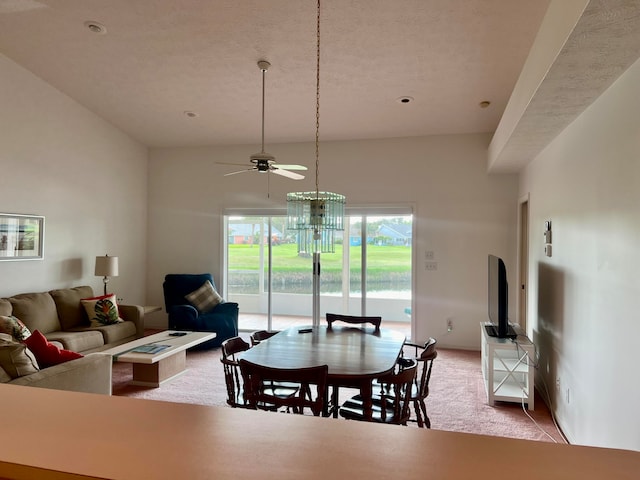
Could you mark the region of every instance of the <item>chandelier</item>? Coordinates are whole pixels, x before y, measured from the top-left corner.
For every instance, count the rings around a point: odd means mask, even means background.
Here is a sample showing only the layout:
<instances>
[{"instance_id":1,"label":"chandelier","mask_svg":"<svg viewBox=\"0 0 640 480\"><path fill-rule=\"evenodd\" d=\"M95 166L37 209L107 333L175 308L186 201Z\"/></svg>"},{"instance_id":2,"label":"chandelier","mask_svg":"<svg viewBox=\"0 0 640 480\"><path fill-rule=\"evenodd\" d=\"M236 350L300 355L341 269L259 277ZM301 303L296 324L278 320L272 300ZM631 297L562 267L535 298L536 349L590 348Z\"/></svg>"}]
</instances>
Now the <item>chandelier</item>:
<instances>
[{"instance_id":1,"label":"chandelier","mask_svg":"<svg viewBox=\"0 0 640 480\"><path fill-rule=\"evenodd\" d=\"M317 0L316 37L317 41L316 54L316 118L315 141L315 191L309 192L296 192L287 194L287 229L298 232L298 252L318 254L319 253L335 253L335 245L334 232L344 230L344 224L345 196L337 193L323 192L319 191L319 123L320 101L320 0ZM314 258L314 266L317 259Z\"/></svg>"}]
</instances>

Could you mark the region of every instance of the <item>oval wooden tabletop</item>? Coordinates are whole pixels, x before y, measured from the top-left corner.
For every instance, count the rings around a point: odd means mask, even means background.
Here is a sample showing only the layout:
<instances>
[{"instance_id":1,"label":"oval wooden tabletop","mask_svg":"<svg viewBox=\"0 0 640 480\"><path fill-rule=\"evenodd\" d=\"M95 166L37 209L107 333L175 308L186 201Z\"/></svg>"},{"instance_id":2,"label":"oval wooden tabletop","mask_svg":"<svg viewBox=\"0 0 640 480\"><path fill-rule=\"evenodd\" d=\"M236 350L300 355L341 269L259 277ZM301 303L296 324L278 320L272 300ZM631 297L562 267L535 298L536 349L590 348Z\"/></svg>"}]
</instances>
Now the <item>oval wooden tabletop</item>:
<instances>
[{"instance_id":1,"label":"oval wooden tabletop","mask_svg":"<svg viewBox=\"0 0 640 480\"><path fill-rule=\"evenodd\" d=\"M282 331L269 339L242 353L241 358L260 365L275 368L300 368L328 364L329 376L333 378L366 377L376 377L389 371L393 368L402 348L405 338L403 333L389 329L381 329L375 334L373 327L360 328L336 326L329 330L326 325L317 327L310 332L304 332L312 327L297 326Z\"/></svg>"}]
</instances>

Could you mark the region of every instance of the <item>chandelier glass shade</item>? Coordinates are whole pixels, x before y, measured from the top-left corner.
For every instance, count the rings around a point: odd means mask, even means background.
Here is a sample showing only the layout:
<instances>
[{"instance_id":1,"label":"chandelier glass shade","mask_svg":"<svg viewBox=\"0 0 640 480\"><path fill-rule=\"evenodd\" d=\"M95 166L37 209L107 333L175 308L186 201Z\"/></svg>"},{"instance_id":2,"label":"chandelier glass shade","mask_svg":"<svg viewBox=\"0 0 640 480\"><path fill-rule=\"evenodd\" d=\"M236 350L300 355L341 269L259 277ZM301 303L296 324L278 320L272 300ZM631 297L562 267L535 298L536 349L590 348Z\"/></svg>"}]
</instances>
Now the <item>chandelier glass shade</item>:
<instances>
[{"instance_id":1,"label":"chandelier glass shade","mask_svg":"<svg viewBox=\"0 0 640 480\"><path fill-rule=\"evenodd\" d=\"M331 253L335 252L334 232L344 230L344 218L345 196L340 194L328 192L317 192L296 192L287 194L287 229L298 232L298 248L299 252L311 253L316 252Z\"/></svg>"}]
</instances>

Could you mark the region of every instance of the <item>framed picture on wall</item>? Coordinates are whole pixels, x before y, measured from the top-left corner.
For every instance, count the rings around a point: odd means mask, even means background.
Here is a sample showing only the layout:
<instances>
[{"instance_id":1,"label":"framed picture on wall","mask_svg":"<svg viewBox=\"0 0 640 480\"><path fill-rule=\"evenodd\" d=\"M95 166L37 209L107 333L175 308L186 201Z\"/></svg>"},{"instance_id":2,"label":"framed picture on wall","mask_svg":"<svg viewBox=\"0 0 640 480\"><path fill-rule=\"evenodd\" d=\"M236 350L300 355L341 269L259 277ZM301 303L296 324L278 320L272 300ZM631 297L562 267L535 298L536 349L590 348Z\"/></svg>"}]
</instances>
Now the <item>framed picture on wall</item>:
<instances>
[{"instance_id":1,"label":"framed picture on wall","mask_svg":"<svg viewBox=\"0 0 640 480\"><path fill-rule=\"evenodd\" d=\"M43 258L44 229L44 216L38 216L15 214L4 214L0 213L0 261L5 260L31 260Z\"/></svg>"}]
</instances>

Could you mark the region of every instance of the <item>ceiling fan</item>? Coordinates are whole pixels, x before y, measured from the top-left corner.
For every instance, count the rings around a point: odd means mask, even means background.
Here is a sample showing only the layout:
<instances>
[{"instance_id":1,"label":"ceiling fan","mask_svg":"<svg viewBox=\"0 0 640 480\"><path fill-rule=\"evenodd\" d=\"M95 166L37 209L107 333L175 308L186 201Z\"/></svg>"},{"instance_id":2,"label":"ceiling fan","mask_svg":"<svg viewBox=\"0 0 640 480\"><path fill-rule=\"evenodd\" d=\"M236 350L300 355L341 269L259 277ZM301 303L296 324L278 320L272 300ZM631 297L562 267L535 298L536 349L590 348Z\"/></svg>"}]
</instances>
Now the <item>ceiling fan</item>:
<instances>
[{"instance_id":1,"label":"ceiling fan","mask_svg":"<svg viewBox=\"0 0 640 480\"><path fill-rule=\"evenodd\" d=\"M261 152L250 155L250 161L253 165L249 168L225 174L224 176L228 176L250 171L256 171L262 173L274 173L291 179L298 180L304 179L303 175L296 173L290 170L307 170L307 167L300 165L285 165L275 163L275 157L264 150L264 132L265 88L265 75L271 64L266 61L262 60L258 62L258 66L262 72L262 145ZM220 164L227 165L243 165L241 164L217 162Z\"/></svg>"}]
</instances>

